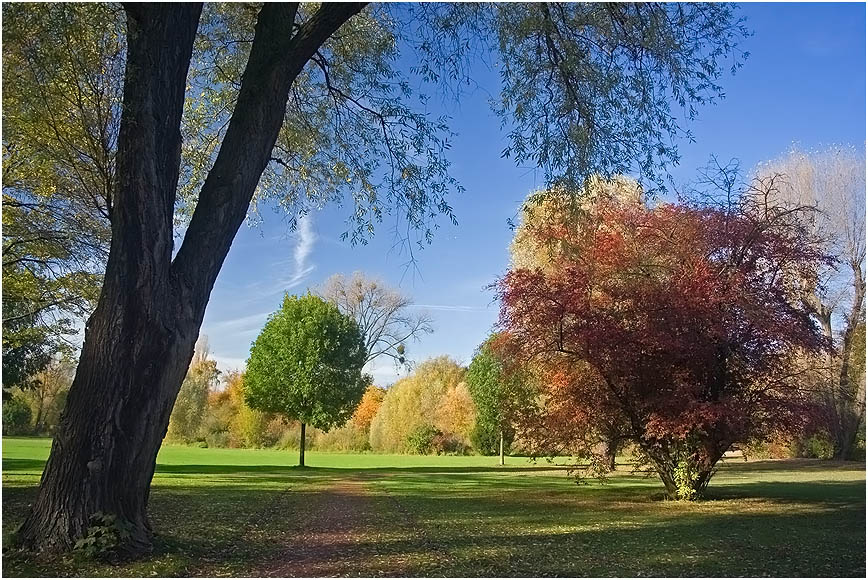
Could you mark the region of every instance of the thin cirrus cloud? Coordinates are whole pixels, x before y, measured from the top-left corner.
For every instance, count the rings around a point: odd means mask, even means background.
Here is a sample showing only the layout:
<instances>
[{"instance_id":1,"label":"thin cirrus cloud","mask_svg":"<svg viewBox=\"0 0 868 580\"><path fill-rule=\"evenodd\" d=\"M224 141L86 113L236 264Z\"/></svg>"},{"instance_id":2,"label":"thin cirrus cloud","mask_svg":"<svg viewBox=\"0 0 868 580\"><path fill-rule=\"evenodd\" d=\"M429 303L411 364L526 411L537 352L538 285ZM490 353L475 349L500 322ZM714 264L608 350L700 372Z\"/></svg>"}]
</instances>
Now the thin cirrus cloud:
<instances>
[{"instance_id":1,"label":"thin cirrus cloud","mask_svg":"<svg viewBox=\"0 0 868 580\"><path fill-rule=\"evenodd\" d=\"M311 214L307 214L298 220L298 226L293 236L296 242L291 258L279 260L272 263L270 268L272 272L279 272L291 265L291 271L272 279L254 282L245 286L244 291L250 300L259 300L271 297L302 285L311 273L316 269L316 265L310 262L310 258L318 238L313 226L313 218Z\"/></svg>"},{"instance_id":2,"label":"thin cirrus cloud","mask_svg":"<svg viewBox=\"0 0 868 580\"><path fill-rule=\"evenodd\" d=\"M242 335L251 330L257 330L262 327L270 312L262 312L241 317L223 320L215 322L210 325L213 330L219 332L228 332L238 335Z\"/></svg>"},{"instance_id":3,"label":"thin cirrus cloud","mask_svg":"<svg viewBox=\"0 0 868 580\"><path fill-rule=\"evenodd\" d=\"M482 312L490 310L491 306L480 306L458 305L423 304L415 304L416 308L422 308L430 310L445 311L468 312Z\"/></svg>"},{"instance_id":4,"label":"thin cirrus cloud","mask_svg":"<svg viewBox=\"0 0 868 580\"><path fill-rule=\"evenodd\" d=\"M268 279L252 282L233 292L230 310L239 313L256 309L256 313L233 317L225 317L228 312L224 309L222 319L208 320L207 314L203 333L212 337L213 356L218 361L218 368L225 370L245 367L244 355L250 343L261 330L270 313L280 305L276 299L285 292L304 284L316 267L311 260L317 239L313 224L313 218L309 214L298 220L298 226L293 235L295 242L292 254L282 259L272 261L264 270L270 274Z\"/></svg>"}]
</instances>

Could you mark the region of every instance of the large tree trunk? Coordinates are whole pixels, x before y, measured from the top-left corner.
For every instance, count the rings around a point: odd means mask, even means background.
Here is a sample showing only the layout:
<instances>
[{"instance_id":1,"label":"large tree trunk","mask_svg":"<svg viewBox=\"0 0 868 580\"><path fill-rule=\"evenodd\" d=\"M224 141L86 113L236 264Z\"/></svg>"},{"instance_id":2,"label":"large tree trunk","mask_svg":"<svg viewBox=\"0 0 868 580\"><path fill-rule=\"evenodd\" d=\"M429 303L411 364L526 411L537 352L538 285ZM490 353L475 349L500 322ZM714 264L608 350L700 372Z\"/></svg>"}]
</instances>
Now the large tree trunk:
<instances>
[{"instance_id":1,"label":"large tree trunk","mask_svg":"<svg viewBox=\"0 0 868 580\"><path fill-rule=\"evenodd\" d=\"M17 538L23 547L64 551L85 534L91 517L96 513L113 514L130 525L133 534L120 548L133 555L151 549L151 531L147 516L149 489L170 413L191 359L209 295L232 241L245 216L259 177L267 164L283 118L290 86L309 58L340 25L361 9L362 5L327 4L292 34L298 4L267 4L261 10L235 111L178 255L172 260L174 204L180 165L180 123L188 70L201 4L134 4L126 6L128 39L123 111L117 152L118 178L112 222L112 241L100 302L87 324L80 361L35 502Z\"/></svg>"},{"instance_id":2,"label":"large tree trunk","mask_svg":"<svg viewBox=\"0 0 868 580\"><path fill-rule=\"evenodd\" d=\"M122 123L118 144L118 178L112 244L99 304L87 323L81 357L35 503L19 534L23 546L65 550L86 533L90 517L96 513L115 514L132 526L131 551L146 550L151 542L146 506L157 453L178 388L190 360L199 325L190 315L182 316L168 273L171 259L173 206L178 177L181 115L187 71L201 5L154 5L147 10L131 10L128 16L128 55Z\"/></svg>"}]
</instances>

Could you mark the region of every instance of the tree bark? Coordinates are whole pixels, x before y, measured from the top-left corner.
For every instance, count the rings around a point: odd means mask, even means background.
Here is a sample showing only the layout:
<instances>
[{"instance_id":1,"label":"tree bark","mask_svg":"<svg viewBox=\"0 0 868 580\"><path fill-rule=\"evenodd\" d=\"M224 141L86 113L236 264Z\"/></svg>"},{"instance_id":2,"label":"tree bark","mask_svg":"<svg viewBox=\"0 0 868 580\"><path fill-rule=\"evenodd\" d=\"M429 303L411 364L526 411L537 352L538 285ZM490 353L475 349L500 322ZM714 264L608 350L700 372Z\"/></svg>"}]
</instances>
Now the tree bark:
<instances>
[{"instance_id":1,"label":"tree bark","mask_svg":"<svg viewBox=\"0 0 868 580\"><path fill-rule=\"evenodd\" d=\"M299 466L304 468L305 464L305 446L306 428L306 424L302 422L301 426L299 450L300 450L299 457Z\"/></svg>"},{"instance_id":2,"label":"tree bark","mask_svg":"<svg viewBox=\"0 0 868 580\"><path fill-rule=\"evenodd\" d=\"M597 446L598 454L605 462L606 468L610 471L614 471L616 467L616 455L618 444L618 438L615 436L605 436Z\"/></svg>"},{"instance_id":3,"label":"tree bark","mask_svg":"<svg viewBox=\"0 0 868 580\"><path fill-rule=\"evenodd\" d=\"M67 550L86 534L90 518L96 513L113 514L131 526L132 536L119 548L130 555L150 551L152 534L147 515L148 496L158 451L167 429L171 410L190 362L210 293L233 239L244 218L258 180L267 163L281 125L291 84L313 54L340 25L362 9L363 4L325 4L292 34L298 4L266 4L260 12L236 107L215 163L206 180L182 246L173 262L173 213L180 165L181 121L187 73L202 4L127 4L127 61L117 159L117 179L112 218L112 241L99 303L87 324L79 364L34 504L18 535L21 547L43 550Z\"/></svg>"},{"instance_id":4,"label":"tree bark","mask_svg":"<svg viewBox=\"0 0 868 580\"><path fill-rule=\"evenodd\" d=\"M666 490L666 497L670 499L678 499L678 487L674 478L674 470L661 465L657 465L656 470Z\"/></svg>"},{"instance_id":5,"label":"tree bark","mask_svg":"<svg viewBox=\"0 0 868 580\"><path fill-rule=\"evenodd\" d=\"M190 360L199 325L188 316L179 316L169 271L172 247L172 221L180 158L180 123L187 72L201 5L152 5L129 6L127 19L128 51L122 121L118 143L118 178L111 248L99 303L87 324L79 364L43 475L37 498L18 535L24 547L43 549L67 549L86 533L90 517L97 513L114 514L131 525L133 534L125 549L134 553L149 549L151 532L146 512L150 482L175 396Z\"/></svg>"}]
</instances>

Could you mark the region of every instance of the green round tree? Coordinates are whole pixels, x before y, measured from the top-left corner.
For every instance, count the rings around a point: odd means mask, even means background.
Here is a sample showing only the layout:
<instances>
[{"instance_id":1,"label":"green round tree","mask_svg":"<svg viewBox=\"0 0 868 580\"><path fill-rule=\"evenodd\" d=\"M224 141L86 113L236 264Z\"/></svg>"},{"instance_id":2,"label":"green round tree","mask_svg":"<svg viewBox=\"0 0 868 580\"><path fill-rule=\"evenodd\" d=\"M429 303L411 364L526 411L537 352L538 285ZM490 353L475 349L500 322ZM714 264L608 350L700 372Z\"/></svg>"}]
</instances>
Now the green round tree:
<instances>
[{"instance_id":1,"label":"green round tree","mask_svg":"<svg viewBox=\"0 0 868 580\"><path fill-rule=\"evenodd\" d=\"M299 297L286 295L281 309L271 315L251 348L244 383L245 398L250 408L279 413L301 422L300 465L304 467L305 429L307 423L324 431L347 422L360 401L369 381L361 372L367 355L363 336L355 320L340 313L337 307L311 294Z\"/></svg>"}]
</instances>

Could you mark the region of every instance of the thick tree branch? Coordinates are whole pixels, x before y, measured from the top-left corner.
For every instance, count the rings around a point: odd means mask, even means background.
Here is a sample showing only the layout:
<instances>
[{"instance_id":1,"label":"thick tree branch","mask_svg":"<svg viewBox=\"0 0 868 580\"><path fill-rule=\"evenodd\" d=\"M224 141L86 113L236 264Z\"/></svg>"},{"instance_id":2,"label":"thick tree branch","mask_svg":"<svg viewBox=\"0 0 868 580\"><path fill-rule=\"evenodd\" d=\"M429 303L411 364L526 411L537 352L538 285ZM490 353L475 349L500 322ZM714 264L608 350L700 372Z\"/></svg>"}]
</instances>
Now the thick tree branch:
<instances>
[{"instance_id":1,"label":"thick tree branch","mask_svg":"<svg viewBox=\"0 0 868 580\"><path fill-rule=\"evenodd\" d=\"M260 12L250 55L236 106L214 165L206 179L184 241L174 261L173 271L182 288L182 301L194 305L188 315L195 316L203 309L233 239L244 218L261 175L269 161L283 120L290 89L294 80L322 44L345 22L363 8L365 4L347 3L325 4L291 36L298 4L266 4Z\"/></svg>"}]
</instances>

